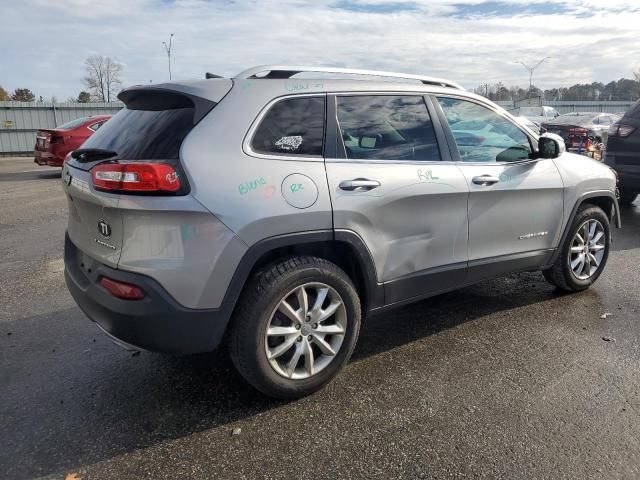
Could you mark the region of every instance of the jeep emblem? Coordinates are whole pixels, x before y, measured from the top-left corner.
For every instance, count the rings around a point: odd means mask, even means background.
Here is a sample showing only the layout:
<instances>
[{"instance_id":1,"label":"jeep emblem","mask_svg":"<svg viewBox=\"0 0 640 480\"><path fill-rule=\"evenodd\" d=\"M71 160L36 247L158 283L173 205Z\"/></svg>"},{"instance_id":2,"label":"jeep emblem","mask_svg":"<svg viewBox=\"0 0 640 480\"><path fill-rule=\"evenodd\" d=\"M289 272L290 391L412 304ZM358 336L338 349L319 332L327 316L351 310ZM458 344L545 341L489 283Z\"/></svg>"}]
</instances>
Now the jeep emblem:
<instances>
[{"instance_id":1,"label":"jeep emblem","mask_svg":"<svg viewBox=\"0 0 640 480\"><path fill-rule=\"evenodd\" d=\"M99 220L97 225L98 227L98 233L105 238L109 238L111 235L111 228L109 224L105 221L101 219L102 220Z\"/></svg>"}]
</instances>

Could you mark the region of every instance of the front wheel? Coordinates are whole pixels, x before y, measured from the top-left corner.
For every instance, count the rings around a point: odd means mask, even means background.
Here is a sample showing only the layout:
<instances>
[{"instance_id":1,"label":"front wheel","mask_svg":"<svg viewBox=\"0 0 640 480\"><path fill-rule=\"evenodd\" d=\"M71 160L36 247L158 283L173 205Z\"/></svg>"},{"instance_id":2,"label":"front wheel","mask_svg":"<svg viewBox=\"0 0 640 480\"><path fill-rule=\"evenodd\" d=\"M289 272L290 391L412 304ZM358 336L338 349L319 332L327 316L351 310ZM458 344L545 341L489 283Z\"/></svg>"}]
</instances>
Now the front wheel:
<instances>
[{"instance_id":1,"label":"front wheel","mask_svg":"<svg viewBox=\"0 0 640 480\"><path fill-rule=\"evenodd\" d=\"M232 321L229 346L232 360L240 374L253 386L269 396L287 399L302 397L321 388L332 379L351 356L358 337L361 317L360 301L351 281L344 271L331 262L315 257L299 256L281 260L254 275L240 298L237 311Z\"/></svg>"},{"instance_id":2,"label":"front wheel","mask_svg":"<svg viewBox=\"0 0 640 480\"><path fill-rule=\"evenodd\" d=\"M570 292L580 291L589 288L597 279L604 269L608 258L610 245L610 226L609 219L601 208L588 204L580 207L570 228L569 234L560 248L560 252L553 266L542 273L548 281L562 290Z\"/></svg>"}]
</instances>

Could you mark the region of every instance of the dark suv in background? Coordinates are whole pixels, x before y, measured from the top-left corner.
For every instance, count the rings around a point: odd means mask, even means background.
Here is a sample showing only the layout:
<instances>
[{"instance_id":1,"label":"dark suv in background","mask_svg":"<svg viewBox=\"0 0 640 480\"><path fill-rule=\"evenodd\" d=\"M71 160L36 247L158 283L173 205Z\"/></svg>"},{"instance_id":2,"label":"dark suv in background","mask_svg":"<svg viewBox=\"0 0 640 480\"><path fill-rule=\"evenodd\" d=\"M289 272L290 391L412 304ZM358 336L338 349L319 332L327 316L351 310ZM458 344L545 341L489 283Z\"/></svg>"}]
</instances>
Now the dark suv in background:
<instances>
[{"instance_id":1,"label":"dark suv in background","mask_svg":"<svg viewBox=\"0 0 640 480\"><path fill-rule=\"evenodd\" d=\"M640 192L640 99L626 113L620 121L612 125L608 133L609 137L605 159L605 163L614 169L619 176L620 204L630 205L636 198Z\"/></svg>"}]
</instances>

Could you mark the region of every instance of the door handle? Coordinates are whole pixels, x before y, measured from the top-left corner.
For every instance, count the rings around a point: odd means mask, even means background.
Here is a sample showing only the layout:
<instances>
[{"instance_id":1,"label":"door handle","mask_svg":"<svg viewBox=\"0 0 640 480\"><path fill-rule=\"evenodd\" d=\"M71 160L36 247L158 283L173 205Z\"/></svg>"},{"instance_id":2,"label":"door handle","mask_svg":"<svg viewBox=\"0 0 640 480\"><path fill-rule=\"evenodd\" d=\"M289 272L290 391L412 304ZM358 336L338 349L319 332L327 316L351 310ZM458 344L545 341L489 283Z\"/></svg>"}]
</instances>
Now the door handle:
<instances>
[{"instance_id":1,"label":"door handle","mask_svg":"<svg viewBox=\"0 0 640 480\"><path fill-rule=\"evenodd\" d=\"M357 179L341 181L339 185L339 188L346 191L368 191L378 187L381 185L379 181L360 178Z\"/></svg>"},{"instance_id":2,"label":"door handle","mask_svg":"<svg viewBox=\"0 0 640 480\"><path fill-rule=\"evenodd\" d=\"M477 185L486 186L492 185L496 183L501 182L500 181L499 177L494 176L490 175L483 175L479 176L473 177L472 182Z\"/></svg>"}]
</instances>

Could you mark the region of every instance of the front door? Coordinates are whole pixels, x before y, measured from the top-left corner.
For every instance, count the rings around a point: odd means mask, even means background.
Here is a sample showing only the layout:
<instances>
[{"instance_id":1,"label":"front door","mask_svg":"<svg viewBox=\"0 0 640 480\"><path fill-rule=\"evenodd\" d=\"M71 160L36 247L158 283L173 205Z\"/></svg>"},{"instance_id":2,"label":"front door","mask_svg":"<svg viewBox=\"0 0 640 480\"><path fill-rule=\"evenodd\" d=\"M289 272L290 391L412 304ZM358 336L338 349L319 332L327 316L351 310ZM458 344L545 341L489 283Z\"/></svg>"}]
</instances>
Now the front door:
<instances>
[{"instance_id":1,"label":"front door","mask_svg":"<svg viewBox=\"0 0 640 480\"><path fill-rule=\"evenodd\" d=\"M357 234L367 246L375 263L378 283L384 284L385 303L390 304L459 285L463 282L467 266L467 208L468 186L457 165L443 163L451 158L438 119L432 118L433 106L421 94L396 94L338 95L329 99L328 128L336 128L338 132L335 158L325 159L336 232L346 230Z\"/></svg>"},{"instance_id":2,"label":"front door","mask_svg":"<svg viewBox=\"0 0 640 480\"><path fill-rule=\"evenodd\" d=\"M471 282L512 271L539 267L548 259L558 241L563 218L563 182L554 162L546 159L534 160L529 157L534 150L534 141L517 124L501 113L477 102L453 97L439 97L440 117L450 125L449 139L457 146L459 164L470 189L468 213L469 219L469 273L467 281Z\"/></svg>"}]
</instances>

